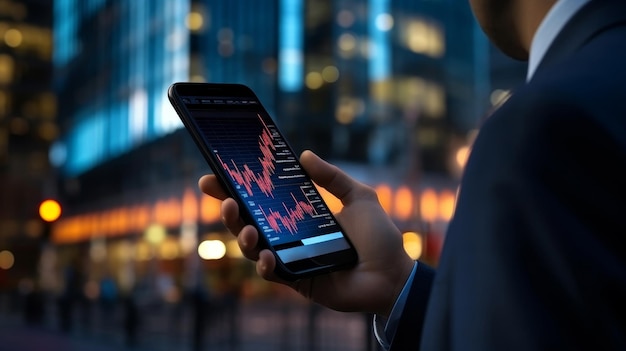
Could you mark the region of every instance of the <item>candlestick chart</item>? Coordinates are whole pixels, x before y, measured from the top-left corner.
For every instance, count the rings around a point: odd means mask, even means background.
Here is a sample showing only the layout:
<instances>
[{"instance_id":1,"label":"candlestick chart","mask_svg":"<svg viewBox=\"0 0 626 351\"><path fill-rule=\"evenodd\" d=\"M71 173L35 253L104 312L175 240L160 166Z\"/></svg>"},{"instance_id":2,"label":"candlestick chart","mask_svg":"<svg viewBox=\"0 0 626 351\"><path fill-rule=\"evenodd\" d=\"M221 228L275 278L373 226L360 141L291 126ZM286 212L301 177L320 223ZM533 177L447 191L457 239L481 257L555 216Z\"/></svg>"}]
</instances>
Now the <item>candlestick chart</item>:
<instances>
[{"instance_id":1,"label":"candlestick chart","mask_svg":"<svg viewBox=\"0 0 626 351\"><path fill-rule=\"evenodd\" d=\"M263 119L261 115L243 112L236 117L230 116L206 119L197 119L198 124L215 156L219 167L223 169L225 174L270 242L274 244L279 244L339 230L332 215L313 184L306 176L297 159L279 132L273 122Z\"/></svg>"}]
</instances>

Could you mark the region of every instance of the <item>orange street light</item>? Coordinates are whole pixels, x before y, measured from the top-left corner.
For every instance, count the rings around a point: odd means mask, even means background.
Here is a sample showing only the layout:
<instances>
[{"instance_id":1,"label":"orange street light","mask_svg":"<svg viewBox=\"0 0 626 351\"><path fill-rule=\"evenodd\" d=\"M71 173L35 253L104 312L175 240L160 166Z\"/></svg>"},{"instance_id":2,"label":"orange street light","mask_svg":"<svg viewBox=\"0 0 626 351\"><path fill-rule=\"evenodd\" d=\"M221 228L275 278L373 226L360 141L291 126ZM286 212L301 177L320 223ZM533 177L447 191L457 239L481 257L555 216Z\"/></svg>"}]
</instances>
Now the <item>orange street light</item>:
<instances>
[{"instance_id":1,"label":"orange street light","mask_svg":"<svg viewBox=\"0 0 626 351\"><path fill-rule=\"evenodd\" d=\"M42 219L47 222L53 222L57 220L61 216L62 210L60 204L55 200L51 199L47 199L42 202L39 207L39 214Z\"/></svg>"}]
</instances>

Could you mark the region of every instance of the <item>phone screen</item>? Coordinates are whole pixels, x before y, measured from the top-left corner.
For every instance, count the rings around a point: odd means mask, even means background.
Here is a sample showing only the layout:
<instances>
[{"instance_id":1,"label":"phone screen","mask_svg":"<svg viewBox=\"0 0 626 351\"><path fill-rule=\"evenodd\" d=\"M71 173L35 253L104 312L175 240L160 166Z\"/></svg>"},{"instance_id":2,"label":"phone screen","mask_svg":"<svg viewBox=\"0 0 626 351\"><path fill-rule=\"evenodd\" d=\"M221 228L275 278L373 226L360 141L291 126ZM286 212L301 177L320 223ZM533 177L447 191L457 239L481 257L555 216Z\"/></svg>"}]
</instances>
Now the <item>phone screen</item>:
<instances>
[{"instance_id":1,"label":"phone screen","mask_svg":"<svg viewBox=\"0 0 626 351\"><path fill-rule=\"evenodd\" d=\"M337 269L356 262L356 253L315 186L301 166L298 159L272 119L252 92L237 86L233 91L229 90L230 85L212 85L214 89L209 89L205 92L198 91L203 85L192 84L188 90L175 87L179 114L185 115L185 124L200 145L214 172L237 200L247 211L248 221L255 225L279 260L281 270L278 274L288 278L297 278L305 275Z\"/></svg>"}]
</instances>

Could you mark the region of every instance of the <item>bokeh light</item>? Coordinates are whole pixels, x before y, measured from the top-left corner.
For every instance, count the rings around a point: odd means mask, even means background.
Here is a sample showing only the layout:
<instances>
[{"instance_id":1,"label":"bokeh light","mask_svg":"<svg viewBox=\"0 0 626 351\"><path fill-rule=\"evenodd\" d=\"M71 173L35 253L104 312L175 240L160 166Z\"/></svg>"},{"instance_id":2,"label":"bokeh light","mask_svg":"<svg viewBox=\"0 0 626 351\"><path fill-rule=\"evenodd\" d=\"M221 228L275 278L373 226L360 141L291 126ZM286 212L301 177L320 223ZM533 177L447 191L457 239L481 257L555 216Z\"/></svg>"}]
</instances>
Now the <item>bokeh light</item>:
<instances>
[{"instance_id":1,"label":"bokeh light","mask_svg":"<svg viewBox=\"0 0 626 351\"><path fill-rule=\"evenodd\" d=\"M56 200L48 199L42 202L39 207L39 212L40 216L44 221L48 222L52 222L57 220L60 216L62 211L59 203Z\"/></svg>"}]
</instances>

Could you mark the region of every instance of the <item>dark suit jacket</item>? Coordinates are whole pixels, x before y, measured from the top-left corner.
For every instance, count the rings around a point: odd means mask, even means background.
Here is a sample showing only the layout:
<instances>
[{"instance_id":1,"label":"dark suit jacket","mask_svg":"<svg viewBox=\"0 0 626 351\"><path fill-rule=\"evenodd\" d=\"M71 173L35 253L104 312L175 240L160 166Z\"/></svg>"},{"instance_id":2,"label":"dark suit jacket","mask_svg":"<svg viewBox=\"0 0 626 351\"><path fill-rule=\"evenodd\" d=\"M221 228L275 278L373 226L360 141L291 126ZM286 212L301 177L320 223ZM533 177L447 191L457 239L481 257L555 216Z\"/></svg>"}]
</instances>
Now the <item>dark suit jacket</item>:
<instances>
[{"instance_id":1,"label":"dark suit jacket","mask_svg":"<svg viewBox=\"0 0 626 351\"><path fill-rule=\"evenodd\" d=\"M422 264L424 279L415 279L392 346L393 351L419 349L421 336L421 350L626 350L626 163L626 0L594 0L575 15L558 36L530 82L519 88L507 102L485 121L476 140L462 180L455 216L450 225L428 302L428 283L430 274Z\"/></svg>"}]
</instances>

